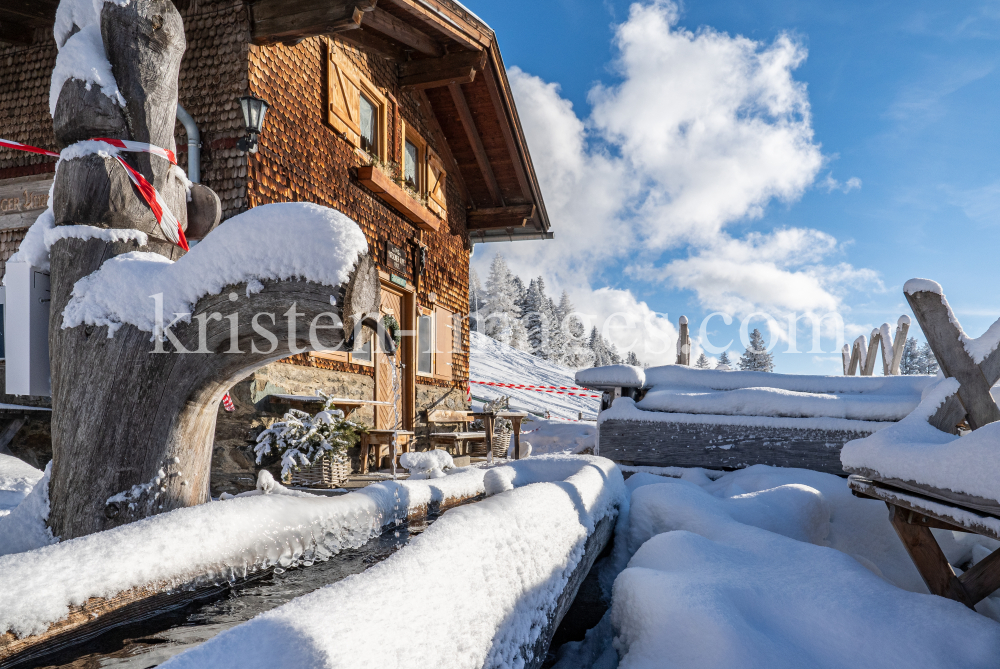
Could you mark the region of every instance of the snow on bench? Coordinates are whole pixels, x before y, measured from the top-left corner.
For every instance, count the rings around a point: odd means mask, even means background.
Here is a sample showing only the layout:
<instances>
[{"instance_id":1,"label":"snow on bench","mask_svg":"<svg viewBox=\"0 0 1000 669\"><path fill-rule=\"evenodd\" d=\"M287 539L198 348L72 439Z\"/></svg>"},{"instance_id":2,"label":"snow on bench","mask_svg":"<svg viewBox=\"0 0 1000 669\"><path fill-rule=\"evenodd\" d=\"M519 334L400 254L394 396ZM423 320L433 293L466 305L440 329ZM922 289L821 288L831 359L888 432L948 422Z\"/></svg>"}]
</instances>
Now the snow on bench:
<instances>
[{"instance_id":1,"label":"snow on bench","mask_svg":"<svg viewBox=\"0 0 1000 669\"><path fill-rule=\"evenodd\" d=\"M668 466L741 467L753 464L805 467L833 473L842 473L838 452L845 442L871 434L900 420L917 407L923 394L936 380L929 376L850 377L702 370L675 364L645 370L645 392L617 399L599 416L599 441L601 454L618 462L633 465Z\"/></svg>"},{"instance_id":2,"label":"snow on bench","mask_svg":"<svg viewBox=\"0 0 1000 669\"><path fill-rule=\"evenodd\" d=\"M578 370L575 375L575 380L578 385L596 389L615 387L625 387L640 388L645 385L645 371L641 368L628 365L611 365Z\"/></svg>"}]
</instances>

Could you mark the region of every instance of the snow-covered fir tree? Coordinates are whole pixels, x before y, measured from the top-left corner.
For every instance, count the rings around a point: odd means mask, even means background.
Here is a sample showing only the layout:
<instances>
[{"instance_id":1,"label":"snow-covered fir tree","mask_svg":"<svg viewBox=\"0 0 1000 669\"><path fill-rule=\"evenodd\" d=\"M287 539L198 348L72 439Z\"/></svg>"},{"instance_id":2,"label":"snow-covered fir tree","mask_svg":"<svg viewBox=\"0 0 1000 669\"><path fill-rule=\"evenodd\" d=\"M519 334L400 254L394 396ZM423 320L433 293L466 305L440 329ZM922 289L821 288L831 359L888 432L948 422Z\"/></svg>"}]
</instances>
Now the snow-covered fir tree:
<instances>
[{"instance_id":1,"label":"snow-covered fir tree","mask_svg":"<svg viewBox=\"0 0 1000 669\"><path fill-rule=\"evenodd\" d=\"M919 345L915 338L908 338L904 346L900 361L900 373L905 375L922 374L936 375L940 367L928 343Z\"/></svg>"},{"instance_id":2,"label":"snow-covered fir tree","mask_svg":"<svg viewBox=\"0 0 1000 669\"><path fill-rule=\"evenodd\" d=\"M745 371L752 371L773 372L774 366L773 355L766 350L766 345L762 335L759 330L755 328L750 335L750 343L741 357L738 363L739 369Z\"/></svg>"},{"instance_id":3,"label":"snow-covered fir tree","mask_svg":"<svg viewBox=\"0 0 1000 669\"><path fill-rule=\"evenodd\" d=\"M481 284L477 273L473 267L470 267L469 284L469 311L470 329L477 332L481 331L480 322L480 312L484 311L486 306L485 292Z\"/></svg>"},{"instance_id":4,"label":"snow-covered fir tree","mask_svg":"<svg viewBox=\"0 0 1000 669\"><path fill-rule=\"evenodd\" d=\"M480 310L480 320L486 335L519 350L527 350L527 335L523 324L520 319L521 313L517 303L521 298L518 286L520 279L516 282L501 253L497 253L493 260L486 284L486 301L485 308Z\"/></svg>"},{"instance_id":5,"label":"snow-covered fir tree","mask_svg":"<svg viewBox=\"0 0 1000 669\"><path fill-rule=\"evenodd\" d=\"M920 374L918 357L919 351L917 340L912 337L907 339L904 345L900 360L900 374L907 375Z\"/></svg>"},{"instance_id":6,"label":"snow-covered fir tree","mask_svg":"<svg viewBox=\"0 0 1000 669\"><path fill-rule=\"evenodd\" d=\"M602 336L596 327L592 327L589 343L591 351L594 357L592 363L595 367L622 363L622 359L614 344L610 342Z\"/></svg>"},{"instance_id":7,"label":"snow-covered fir tree","mask_svg":"<svg viewBox=\"0 0 1000 669\"><path fill-rule=\"evenodd\" d=\"M540 276L531 281L522 304L522 319L527 333L528 351L534 355L544 359L557 361L561 352L556 352L552 347L552 332L555 315L552 311L551 301L545 294L544 279Z\"/></svg>"},{"instance_id":8,"label":"snow-covered fir tree","mask_svg":"<svg viewBox=\"0 0 1000 669\"><path fill-rule=\"evenodd\" d=\"M918 353L919 367L922 370L918 373L933 375L937 374L939 367L936 357L933 353L928 343L926 341L921 347Z\"/></svg>"},{"instance_id":9,"label":"snow-covered fir tree","mask_svg":"<svg viewBox=\"0 0 1000 669\"><path fill-rule=\"evenodd\" d=\"M709 369L710 365L709 361L706 355L702 352L695 364L696 367L700 369Z\"/></svg>"},{"instance_id":10,"label":"snow-covered fir tree","mask_svg":"<svg viewBox=\"0 0 1000 669\"><path fill-rule=\"evenodd\" d=\"M564 289L556 310L559 322L558 327L561 336L565 338L561 364L576 369L591 366L593 356L589 349L586 330L583 321L575 314L576 310L568 294Z\"/></svg>"},{"instance_id":11,"label":"snow-covered fir tree","mask_svg":"<svg viewBox=\"0 0 1000 669\"><path fill-rule=\"evenodd\" d=\"M728 371L731 370L731 362L727 351L723 351L715 368L715 369Z\"/></svg>"},{"instance_id":12,"label":"snow-covered fir tree","mask_svg":"<svg viewBox=\"0 0 1000 669\"><path fill-rule=\"evenodd\" d=\"M639 359L634 351L629 351L627 357L626 355L625 364L637 367L644 367L643 363Z\"/></svg>"}]
</instances>

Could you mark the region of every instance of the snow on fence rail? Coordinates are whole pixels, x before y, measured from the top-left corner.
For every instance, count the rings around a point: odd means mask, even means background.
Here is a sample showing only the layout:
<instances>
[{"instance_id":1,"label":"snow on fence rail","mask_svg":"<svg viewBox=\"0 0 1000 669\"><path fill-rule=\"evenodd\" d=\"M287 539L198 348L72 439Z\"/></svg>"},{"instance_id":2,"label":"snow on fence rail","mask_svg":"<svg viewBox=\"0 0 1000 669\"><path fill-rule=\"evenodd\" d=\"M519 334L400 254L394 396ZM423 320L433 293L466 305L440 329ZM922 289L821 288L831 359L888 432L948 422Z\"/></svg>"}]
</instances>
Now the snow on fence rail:
<instances>
[{"instance_id":1,"label":"snow on fence rail","mask_svg":"<svg viewBox=\"0 0 1000 669\"><path fill-rule=\"evenodd\" d=\"M486 501L449 511L403 549L364 572L301 597L230 630L162 665L171 669L197 668L348 667L433 667L437 669L467 669L540 666L551 635L576 587L600 548L590 540L602 533L605 542L626 494L621 472L607 459L590 457L548 456L515 462L486 471Z\"/></svg>"}]
</instances>

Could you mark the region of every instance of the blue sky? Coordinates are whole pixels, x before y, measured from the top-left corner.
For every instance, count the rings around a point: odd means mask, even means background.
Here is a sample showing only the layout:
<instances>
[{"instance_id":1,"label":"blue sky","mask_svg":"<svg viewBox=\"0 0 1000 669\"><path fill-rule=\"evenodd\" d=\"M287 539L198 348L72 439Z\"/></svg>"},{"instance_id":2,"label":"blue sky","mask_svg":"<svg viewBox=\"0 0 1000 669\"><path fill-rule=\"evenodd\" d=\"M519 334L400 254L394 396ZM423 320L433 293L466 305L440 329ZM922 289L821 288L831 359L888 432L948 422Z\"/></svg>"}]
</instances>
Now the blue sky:
<instances>
[{"instance_id":1,"label":"blue sky","mask_svg":"<svg viewBox=\"0 0 1000 669\"><path fill-rule=\"evenodd\" d=\"M484 279L487 260L499 249L525 277L543 267L549 284L570 290L580 309L655 311L662 336L682 312L696 325L713 310L731 311L738 318L760 308L781 318L801 310L838 311L847 323L848 340L907 311L901 285L912 276L939 280L967 331L976 337L1000 314L1000 301L992 289L1000 231L1000 136L996 120L1000 106L1000 3L734 2L641 3L630 22L630 3L558 0L541 2L466 0L466 4L496 30L514 89L556 235L555 241L477 246L473 260ZM775 347L778 372L839 373L833 339L824 339L823 354L786 354L784 341ZM597 181L609 185L607 199L633 186L627 197L591 203L584 211L560 200L561 191L590 192ZM673 148L702 117L722 119L687 156ZM585 145L570 157L565 179L550 156L576 138ZM546 142L569 112L579 120L576 136ZM716 345L737 336L737 322L727 328L716 318L708 331ZM784 110L761 111L761 106L783 96L795 98ZM588 250L570 247L588 228L593 232ZM759 155L784 137L772 161L760 163ZM727 90L743 86L746 95L729 107ZM640 55L668 44L648 68ZM606 238L593 231L612 219ZM652 91L658 102L646 104L641 91ZM691 209L705 203L718 205L713 211ZM649 34L659 17L662 35ZM665 136L662 151L647 150ZM681 207L686 188L692 202ZM763 274L771 278L748 289ZM659 129L658 107L666 110ZM640 129L629 127L632 112Z\"/></svg>"}]
</instances>

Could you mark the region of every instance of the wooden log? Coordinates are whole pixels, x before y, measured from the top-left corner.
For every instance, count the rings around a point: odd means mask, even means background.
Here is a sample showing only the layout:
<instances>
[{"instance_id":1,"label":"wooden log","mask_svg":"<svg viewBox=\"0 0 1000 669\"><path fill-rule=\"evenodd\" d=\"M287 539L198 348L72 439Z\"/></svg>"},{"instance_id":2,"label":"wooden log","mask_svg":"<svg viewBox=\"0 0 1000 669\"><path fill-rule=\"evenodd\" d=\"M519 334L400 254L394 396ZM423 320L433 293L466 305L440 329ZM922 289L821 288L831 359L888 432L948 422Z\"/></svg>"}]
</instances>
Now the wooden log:
<instances>
[{"instance_id":1,"label":"wooden log","mask_svg":"<svg viewBox=\"0 0 1000 669\"><path fill-rule=\"evenodd\" d=\"M959 579L972 602L976 603L987 597L1000 588L1000 549L997 549L960 576Z\"/></svg>"},{"instance_id":2,"label":"wooden log","mask_svg":"<svg viewBox=\"0 0 1000 669\"><path fill-rule=\"evenodd\" d=\"M475 51L473 52L462 52L446 55L438 58L408 61L399 64L399 83L402 90L418 90L470 83L474 80L477 72L483 68L486 57L486 51Z\"/></svg>"},{"instance_id":3,"label":"wooden log","mask_svg":"<svg viewBox=\"0 0 1000 669\"><path fill-rule=\"evenodd\" d=\"M906 293L906 297L945 376L956 378L961 385L957 393L973 430L1000 419L1000 411L990 394L991 385L980 368L967 353L960 338L961 328L951 319L951 311L944 296L936 293L921 291L913 293Z\"/></svg>"},{"instance_id":4,"label":"wooden log","mask_svg":"<svg viewBox=\"0 0 1000 669\"><path fill-rule=\"evenodd\" d=\"M491 194L494 206L505 206L504 200L490 163L468 104L460 85L454 83L447 86L456 107L460 121L472 149L485 182Z\"/></svg>"},{"instance_id":5,"label":"wooden log","mask_svg":"<svg viewBox=\"0 0 1000 669\"><path fill-rule=\"evenodd\" d=\"M261 45L297 41L309 37L355 30L360 27L364 13L372 11L375 7L375 0L259 0L251 5L252 39L255 44Z\"/></svg>"},{"instance_id":6,"label":"wooden log","mask_svg":"<svg viewBox=\"0 0 1000 669\"><path fill-rule=\"evenodd\" d=\"M974 603L954 572L933 536L930 529L926 527L907 523L902 514L898 513L895 505L887 503L890 521L921 576L931 593L954 600L974 609Z\"/></svg>"},{"instance_id":7,"label":"wooden log","mask_svg":"<svg viewBox=\"0 0 1000 669\"><path fill-rule=\"evenodd\" d=\"M732 470L756 464L812 469L842 476L844 472L840 459L840 450L847 441L868 436L868 432L859 431L758 427L712 423L712 416L705 416L705 422L696 423L605 420L600 425L600 455L626 465L698 467ZM734 417L720 416L720 420L730 420Z\"/></svg>"},{"instance_id":8,"label":"wooden log","mask_svg":"<svg viewBox=\"0 0 1000 669\"><path fill-rule=\"evenodd\" d=\"M875 364L877 360L881 341L881 335L878 330L874 330L871 335L863 368L861 374L863 376L873 376Z\"/></svg>"},{"instance_id":9,"label":"wooden log","mask_svg":"<svg viewBox=\"0 0 1000 669\"><path fill-rule=\"evenodd\" d=\"M887 375L899 375L901 359L907 338L910 323L906 321L898 326L892 344L892 357Z\"/></svg>"},{"instance_id":10,"label":"wooden log","mask_svg":"<svg viewBox=\"0 0 1000 669\"><path fill-rule=\"evenodd\" d=\"M376 7L371 11L366 13L363 19L363 26L369 28L422 54L437 57L444 56L444 51L438 43L430 36L382 9Z\"/></svg>"}]
</instances>

